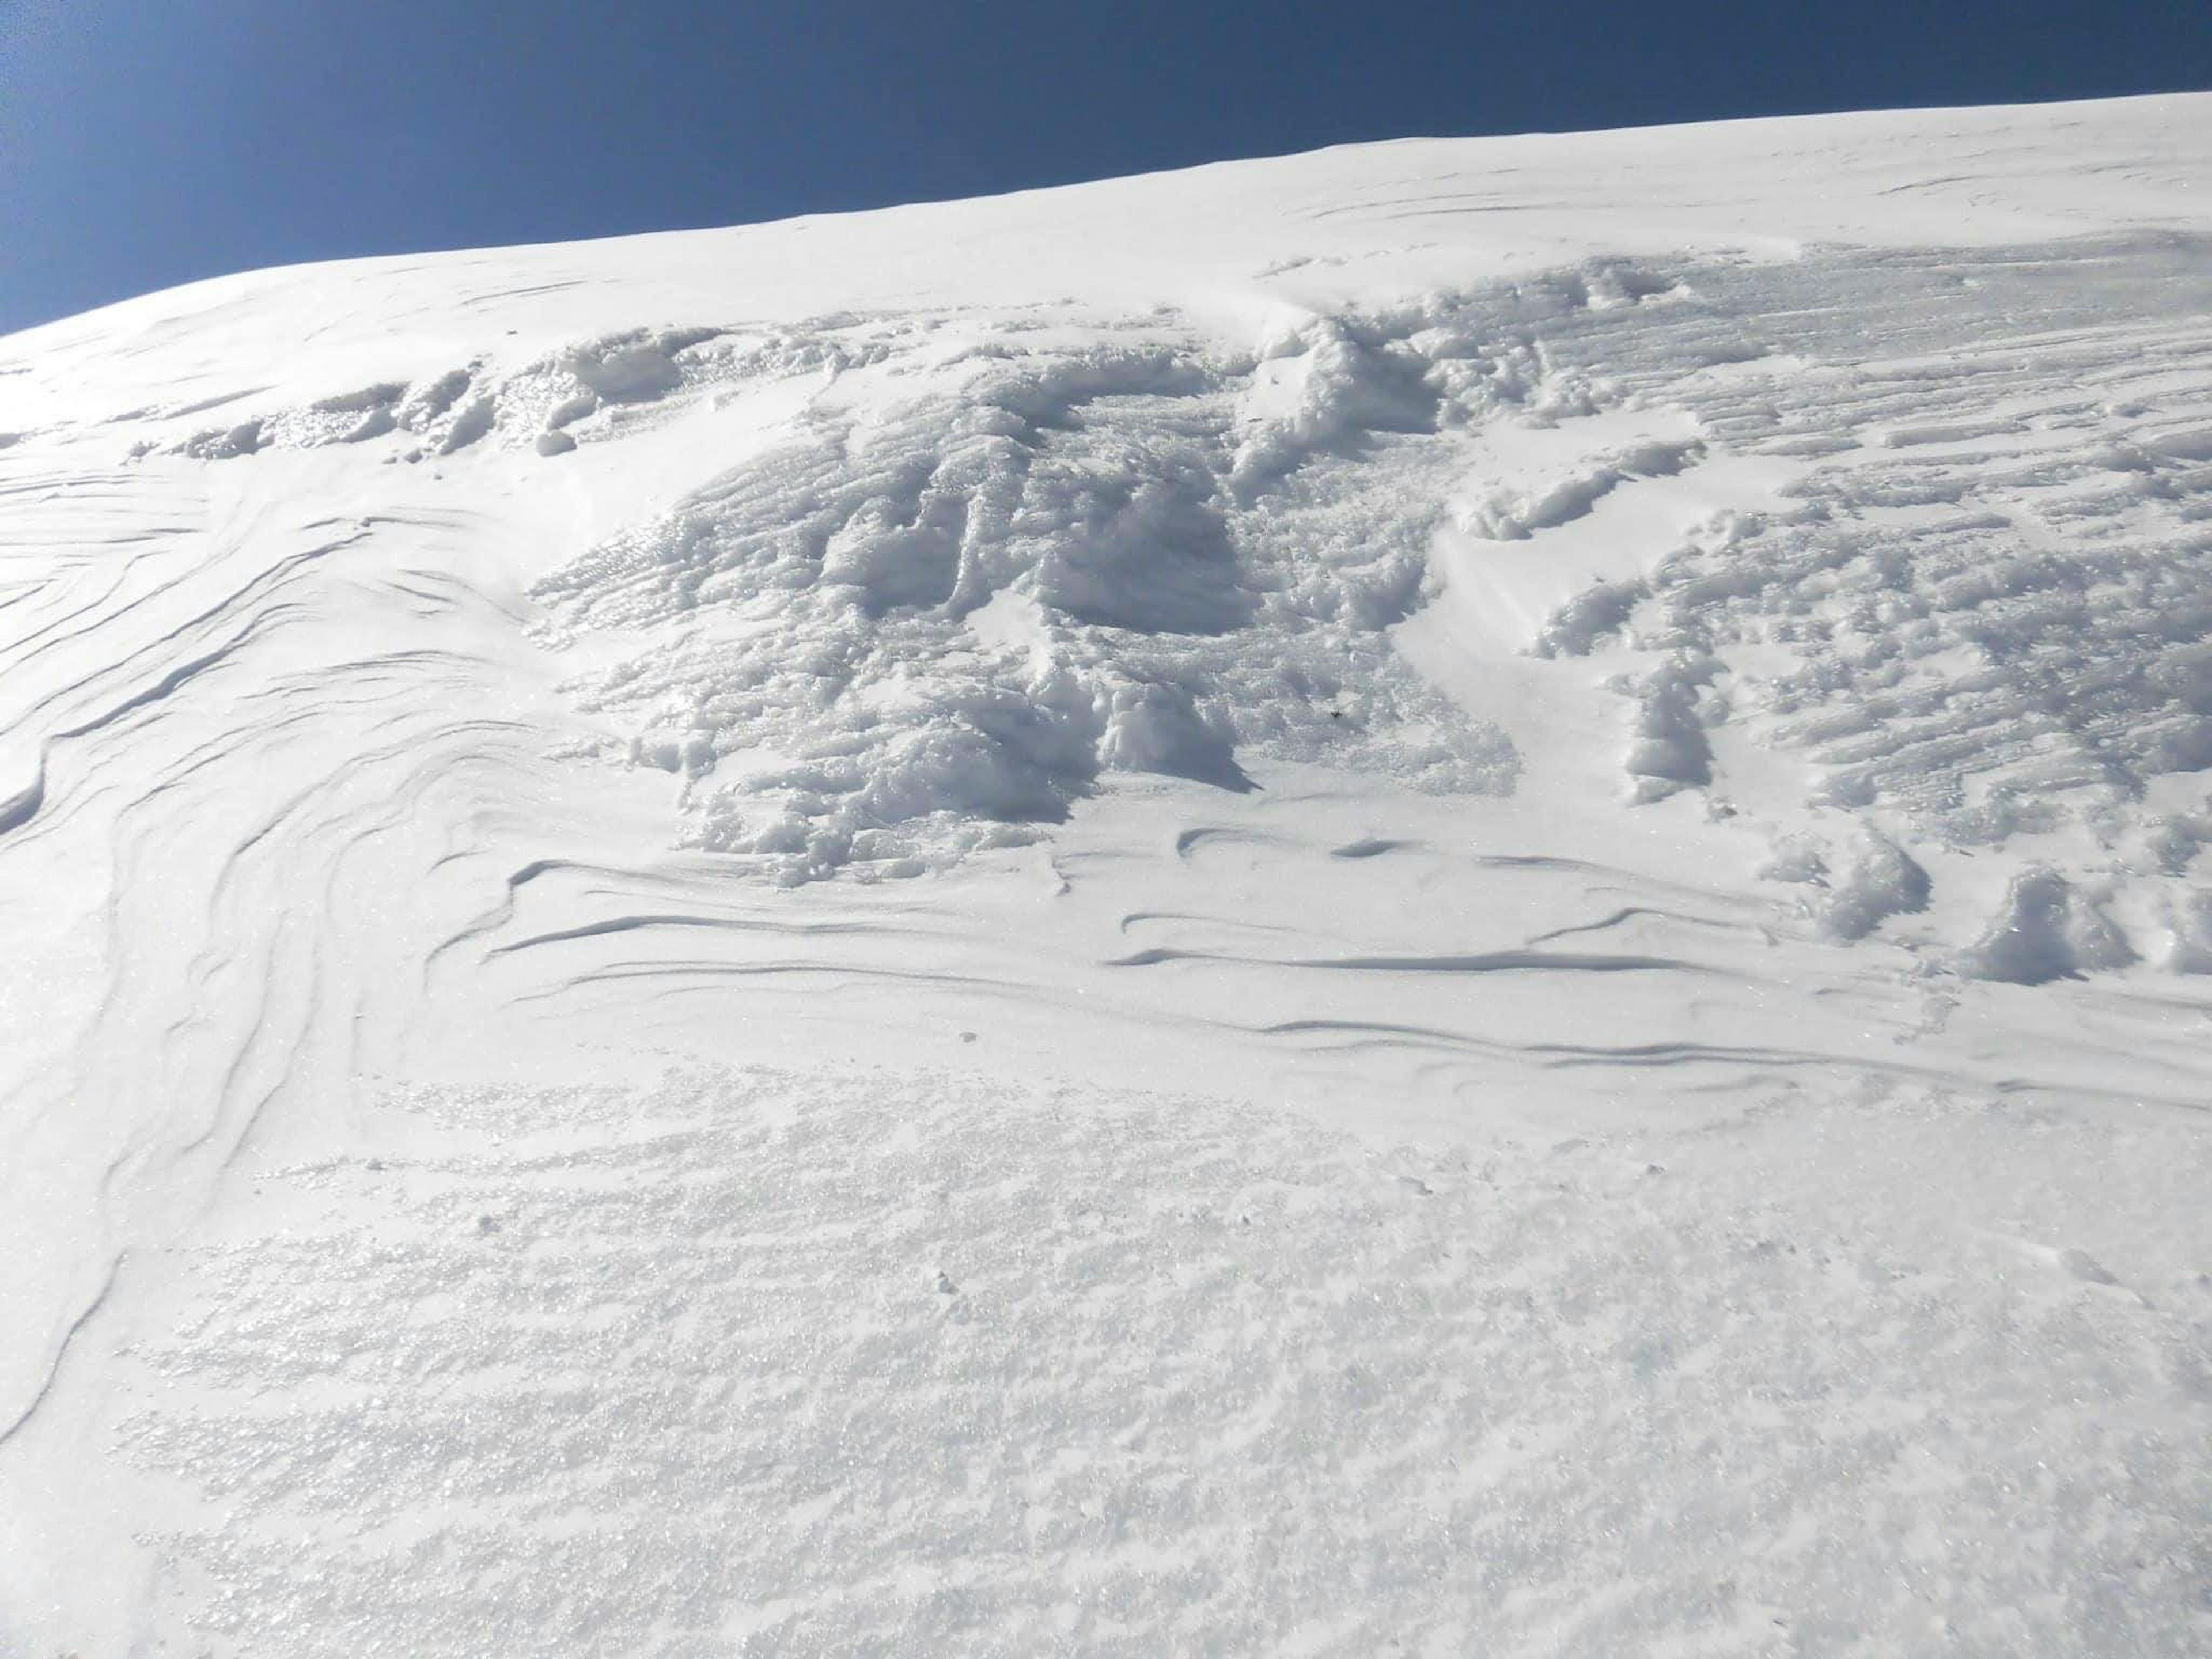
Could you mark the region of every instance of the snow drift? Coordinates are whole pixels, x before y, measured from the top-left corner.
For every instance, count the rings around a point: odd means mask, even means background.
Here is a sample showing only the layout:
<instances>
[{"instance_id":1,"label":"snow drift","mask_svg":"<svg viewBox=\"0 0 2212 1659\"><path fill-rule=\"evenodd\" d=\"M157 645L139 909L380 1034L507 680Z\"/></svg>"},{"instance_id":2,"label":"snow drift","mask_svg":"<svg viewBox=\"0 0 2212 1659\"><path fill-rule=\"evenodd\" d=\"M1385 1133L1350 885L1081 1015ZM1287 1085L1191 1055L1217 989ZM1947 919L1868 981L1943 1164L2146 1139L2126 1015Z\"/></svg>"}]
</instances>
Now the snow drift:
<instances>
[{"instance_id":1,"label":"snow drift","mask_svg":"<svg viewBox=\"0 0 2212 1659\"><path fill-rule=\"evenodd\" d=\"M0 1651L845 1651L913 1640L962 1650L1913 1650L2177 1651L2205 1638L2206 1060L2212 817L2212 101L2191 98L1363 148L1003 198L724 231L264 272L176 290L0 341Z\"/></svg>"}]
</instances>

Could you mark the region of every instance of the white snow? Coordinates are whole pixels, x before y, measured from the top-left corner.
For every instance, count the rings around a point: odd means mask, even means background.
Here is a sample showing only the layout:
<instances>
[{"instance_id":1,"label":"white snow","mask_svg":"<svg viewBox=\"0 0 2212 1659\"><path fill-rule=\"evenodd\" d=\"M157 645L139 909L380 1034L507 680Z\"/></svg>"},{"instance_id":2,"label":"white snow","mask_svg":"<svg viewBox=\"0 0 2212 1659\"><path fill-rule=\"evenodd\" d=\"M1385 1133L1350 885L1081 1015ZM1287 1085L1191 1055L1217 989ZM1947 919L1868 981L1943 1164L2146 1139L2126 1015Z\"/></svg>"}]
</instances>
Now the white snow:
<instances>
[{"instance_id":1,"label":"white snow","mask_svg":"<svg viewBox=\"0 0 2212 1659\"><path fill-rule=\"evenodd\" d=\"M161 1545L226 1591L201 1612L202 1638L334 1656L416 1649L603 1653L720 1650L742 1632L758 1651L2185 1651L2199 1633L2207 1464L2181 1456L2203 1370L2165 1304L2192 1302L2193 1131L2168 1125L2128 1148L2109 1127L1918 1097L1759 1114L1721 1138L1632 1137L1514 1152L1369 1155L1297 1123L1194 1102L1002 1092L940 1077L849 1085L751 1075L675 1085L655 1097L445 1095L406 1103L458 1137L431 1158L300 1165L200 1249L194 1298L169 1335L131 1359L156 1407L122 1423L126 1456L202 1488ZM2166 1152L2179 1153L2114 1217L2105 1183Z\"/></svg>"},{"instance_id":2,"label":"white snow","mask_svg":"<svg viewBox=\"0 0 2212 1659\"><path fill-rule=\"evenodd\" d=\"M149 1652L2187 1652L2212 1643L2212 1225L2205 1218L2212 1005L2212 96L1361 148L978 202L738 229L257 273L154 296L0 342L0 1656Z\"/></svg>"}]
</instances>

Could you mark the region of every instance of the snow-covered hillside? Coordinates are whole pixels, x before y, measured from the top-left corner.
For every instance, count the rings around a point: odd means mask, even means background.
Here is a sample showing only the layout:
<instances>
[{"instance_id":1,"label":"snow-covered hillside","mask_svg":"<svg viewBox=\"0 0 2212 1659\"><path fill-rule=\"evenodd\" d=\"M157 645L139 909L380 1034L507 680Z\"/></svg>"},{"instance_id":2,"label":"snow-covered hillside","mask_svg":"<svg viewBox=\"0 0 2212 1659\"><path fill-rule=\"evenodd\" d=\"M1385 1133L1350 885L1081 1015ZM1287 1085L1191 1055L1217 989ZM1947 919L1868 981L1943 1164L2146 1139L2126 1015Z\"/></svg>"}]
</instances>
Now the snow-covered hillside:
<instances>
[{"instance_id":1,"label":"snow-covered hillside","mask_svg":"<svg viewBox=\"0 0 2212 1659\"><path fill-rule=\"evenodd\" d=\"M996 199L721 231L281 270L196 285L0 341L0 1653L2179 1653L2212 1650L2212 96L1361 148Z\"/></svg>"}]
</instances>

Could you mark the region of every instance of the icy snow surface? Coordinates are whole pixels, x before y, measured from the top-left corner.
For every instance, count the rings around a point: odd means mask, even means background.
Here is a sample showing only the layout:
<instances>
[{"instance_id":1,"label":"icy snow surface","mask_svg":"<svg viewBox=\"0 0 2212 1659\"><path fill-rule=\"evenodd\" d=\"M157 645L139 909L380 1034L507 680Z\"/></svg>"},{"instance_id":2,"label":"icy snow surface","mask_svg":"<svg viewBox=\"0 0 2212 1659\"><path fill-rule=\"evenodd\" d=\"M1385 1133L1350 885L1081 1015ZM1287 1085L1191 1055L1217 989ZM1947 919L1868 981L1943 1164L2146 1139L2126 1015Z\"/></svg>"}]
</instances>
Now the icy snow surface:
<instances>
[{"instance_id":1,"label":"icy snow surface","mask_svg":"<svg viewBox=\"0 0 2212 1659\"><path fill-rule=\"evenodd\" d=\"M2212 1649L2212 96L1356 149L999 199L725 231L265 272L167 293L0 341L0 1653L2180 1653Z\"/></svg>"}]
</instances>

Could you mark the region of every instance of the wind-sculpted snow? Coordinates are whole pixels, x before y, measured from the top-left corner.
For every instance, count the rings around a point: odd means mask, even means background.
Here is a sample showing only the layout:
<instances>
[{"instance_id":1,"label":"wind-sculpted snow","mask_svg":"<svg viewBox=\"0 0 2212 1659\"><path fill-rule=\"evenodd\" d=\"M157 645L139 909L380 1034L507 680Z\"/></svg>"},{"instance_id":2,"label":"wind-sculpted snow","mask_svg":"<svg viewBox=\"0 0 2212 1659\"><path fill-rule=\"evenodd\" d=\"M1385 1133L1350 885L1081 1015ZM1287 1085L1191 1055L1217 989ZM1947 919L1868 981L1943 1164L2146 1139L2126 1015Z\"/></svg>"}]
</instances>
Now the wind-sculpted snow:
<instances>
[{"instance_id":1,"label":"wind-sculpted snow","mask_svg":"<svg viewBox=\"0 0 2212 1659\"><path fill-rule=\"evenodd\" d=\"M837 870L911 875L964 849L1024 840L1114 770L1165 772L1241 788L1245 757L1321 761L1458 793L1510 788L1516 765L1507 732L1451 715L1389 648L1388 631L1433 592L1425 548L1445 513L1475 539L1541 544L1613 504L1617 562L1644 569L1565 588L1519 644L1559 656L1626 654L1625 767L1641 800L1692 787L1781 819L1830 801L1904 836L1969 847L2083 825L2082 874L2118 862L2157 888L2158 854L2197 819L2148 805L2154 780L2203 766L2212 719L2204 689L2212 335L2103 320L2116 303L2205 314L2202 248L2169 243L2115 251L2132 286L2079 285L2074 254L1850 261L1638 278L1611 304L1578 277L1275 328L1245 356L1130 324L1112 344L885 347L886 393L829 392L809 404L805 428L541 586L565 628L650 629L648 647L580 685L588 705L640 719L631 758L685 775L694 846L751 856L787 882ZM1810 799L1764 801L1716 769L1708 730L1732 719L1821 769ZM1529 477L1486 484L1460 434L1506 429L1549 444ZM1680 483L1694 510L1639 520L1644 480ZM2188 901L2159 886L2161 915Z\"/></svg>"},{"instance_id":2,"label":"wind-sculpted snow","mask_svg":"<svg viewBox=\"0 0 2212 1659\"><path fill-rule=\"evenodd\" d=\"M688 775L695 846L757 857L787 882L857 864L872 872L912 874L964 848L1012 843L1057 820L1108 771L1171 774L1236 790L1249 787L1238 756L1329 760L1426 789L1484 793L1510 788L1516 760L1502 732L1459 715L1392 653L1386 631L1419 603L1438 477L1450 458L1434 430L1496 397L1492 377L1449 377L1406 339L1360 340L1333 320L1273 342L1257 367L1158 339L1053 350L1013 339L959 350L936 365L890 359L886 403L852 412L834 391L811 407L804 438L778 446L541 585L563 628L650 629L649 648L582 686L588 707L640 711L646 721L631 757Z\"/></svg>"},{"instance_id":3,"label":"wind-sculpted snow","mask_svg":"<svg viewBox=\"0 0 2212 1659\"><path fill-rule=\"evenodd\" d=\"M197 434L179 449L201 459L390 436L416 461L492 437L554 457L703 395L717 405L805 390L732 471L540 583L554 640L598 629L643 637L625 660L576 682L582 706L635 721L627 758L684 776L688 845L739 856L787 884L836 872L911 876L975 848L1028 841L1116 770L1249 787L1242 756L1322 762L1459 793L1510 790L1519 765L1507 730L1454 712L1391 648L1388 631L1435 592L1428 543L1445 520L1478 542L1535 543L1533 580L1503 565L1485 579L1537 604L1514 642L1553 658L1626 655L1625 764L1637 800L1711 788L1735 809L1796 814L1808 801L1761 802L1715 771L1710 728L1731 720L1821 769L1811 799L1869 814L1891 834L1979 847L2080 827L2075 876L2132 878L2142 917L2185 917L2192 900L2172 882L2212 803L2152 786L2212 761L2205 525L2212 504L2212 335L2202 245L2171 239L2109 251L2121 274L2076 280L2081 253L2035 249L1657 273L1619 264L1360 314L1280 319L1247 344L1153 320L981 336L951 316L825 317L803 327L635 330L573 344L495 382L477 368L374 386ZM1588 569L1543 543L1586 526L1617 570ZM2144 921L2162 936L2128 953L2184 965L2185 922ZM1492 477L1480 457L1517 429L1534 459ZM2196 326L2106 321L2148 307ZM1653 512L1653 480L1684 486Z\"/></svg>"},{"instance_id":4,"label":"wind-sculpted snow","mask_svg":"<svg viewBox=\"0 0 2212 1659\"><path fill-rule=\"evenodd\" d=\"M482 360L433 374L415 384L392 380L336 394L230 427L201 430L173 446L173 452L199 459L229 459L279 448L310 448L394 437L402 444L395 458L412 462L448 455L489 439L555 455L574 449L578 437L602 439L628 428L648 408L682 389L708 386L736 375L823 367L852 361L853 354L829 337L696 328L630 331L574 343L507 376L490 378ZM160 446L146 443L136 452L143 456Z\"/></svg>"},{"instance_id":5,"label":"wind-sculpted snow","mask_svg":"<svg viewBox=\"0 0 2212 1659\"><path fill-rule=\"evenodd\" d=\"M2212 797L2193 777L2212 762L2206 637L2212 617L2212 309L2206 243L2164 240L2104 252L2125 274L2085 287L2075 250L1828 261L1772 271L1706 270L1628 332L1615 316L1585 313L1546 337L1553 360L1610 369L1609 397L1632 408L1671 404L1704 435L1698 447L1602 448L1527 495L1494 490L1458 515L1471 534L1501 542L1542 536L1658 477L1736 457L1782 463L1759 495L1716 491L1698 522L1619 521L1652 538L1638 574L1624 568L1559 601L1530 641L1545 654L1619 663L1614 683L1636 709L1626 764L1641 800L1702 787L1732 810L1786 820L1832 805L1910 844L1985 853L2032 843L2070 879L2124 892L2140 935L2075 952L2083 969L2187 957L2172 921L2192 905L2186 870ZM1778 799L1715 757L1715 732L1724 726L1810 763L1806 796ZM1739 349L1701 373L1698 355L1725 319ZM1999 959L1981 950L1957 958L1971 974ZM2146 306L2173 319L2146 328Z\"/></svg>"},{"instance_id":6,"label":"wind-sculpted snow","mask_svg":"<svg viewBox=\"0 0 2212 1659\"><path fill-rule=\"evenodd\" d=\"M1966 1102L1909 1098L1763 1116L1739 1135L1608 1139L1507 1155L1371 1153L1295 1123L1191 1103L756 1074L692 1079L654 1097L448 1095L410 1103L454 1137L438 1155L326 1161L270 1174L268 1199L199 1254L181 1321L138 1355L129 1453L182 1481L193 1500L152 1528L195 1572L175 1610L200 1638L242 1655L1033 1653L1844 1650L2179 1654L2205 1635L2209 1289L2180 1243L2205 1177L2203 1138L2172 1128L2094 1129ZM2134 1235L2102 1201L2115 1182L2129 1190Z\"/></svg>"},{"instance_id":7,"label":"wind-sculpted snow","mask_svg":"<svg viewBox=\"0 0 2212 1659\"><path fill-rule=\"evenodd\" d=\"M0 343L0 1652L282 1651L1391 1650L2181 1652L2204 1642L2205 1021L2212 1015L2212 264L2203 98L2049 112L1942 112L1668 133L1392 146L881 216L225 278ZM667 1087L670 1066L793 1067Z\"/></svg>"}]
</instances>

